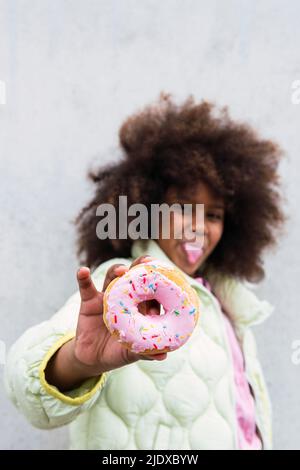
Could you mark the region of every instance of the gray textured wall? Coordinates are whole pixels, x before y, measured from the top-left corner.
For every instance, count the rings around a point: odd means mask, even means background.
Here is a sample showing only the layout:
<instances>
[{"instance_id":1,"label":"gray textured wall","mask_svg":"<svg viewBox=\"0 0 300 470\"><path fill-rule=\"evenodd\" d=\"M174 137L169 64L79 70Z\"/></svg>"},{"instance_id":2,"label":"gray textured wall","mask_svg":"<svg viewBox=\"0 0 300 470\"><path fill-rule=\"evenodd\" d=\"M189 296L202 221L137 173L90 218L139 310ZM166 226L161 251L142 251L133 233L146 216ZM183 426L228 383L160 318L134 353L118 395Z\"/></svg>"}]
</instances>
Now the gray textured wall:
<instances>
[{"instance_id":1,"label":"gray textured wall","mask_svg":"<svg viewBox=\"0 0 300 470\"><path fill-rule=\"evenodd\" d=\"M118 156L117 133L120 124L125 116L157 97L160 90L171 91L179 101L192 92L197 99L205 97L223 105L228 104L234 117L248 120L267 136L276 138L286 150L288 155L281 168L291 219L279 249L266 257L267 277L255 292L276 305L274 316L262 327L256 329L259 349L273 403L275 448L300 448L300 366L294 365L291 359L293 341L300 339L299 298L298 280L300 276L298 245L300 222L298 207L300 199L300 187L297 180L300 171L299 146L300 105L291 103L291 86L294 80L300 79L299 34L300 3L296 0L283 1L273 0L163 0L0 0L0 79L6 83L7 103L0 106L0 172L1 184L0 237L1 265L0 278L1 326L0 339L8 346L28 327L47 318L56 311L76 288L75 275L77 264L74 246L74 232L70 221L90 196L90 190L84 176L89 163ZM32 449L65 448L67 444L66 430L44 431L32 429L7 400L3 391L2 368L0 364L0 447L6 449Z\"/></svg>"}]
</instances>

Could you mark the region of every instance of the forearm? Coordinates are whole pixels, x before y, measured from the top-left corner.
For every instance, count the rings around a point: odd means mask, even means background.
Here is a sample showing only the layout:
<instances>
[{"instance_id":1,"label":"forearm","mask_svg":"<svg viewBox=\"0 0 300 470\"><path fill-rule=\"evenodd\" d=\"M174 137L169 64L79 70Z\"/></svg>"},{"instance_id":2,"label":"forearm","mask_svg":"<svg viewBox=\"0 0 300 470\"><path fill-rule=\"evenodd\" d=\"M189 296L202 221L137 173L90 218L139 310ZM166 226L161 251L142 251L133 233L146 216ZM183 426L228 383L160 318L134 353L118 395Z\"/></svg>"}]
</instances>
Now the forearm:
<instances>
[{"instance_id":1,"label":"forearm","mask_svg":"<svg viewBox=\"0 0 300 470\"><path fill-rule=\"evenodd\" d=\"M60 391L64 392L79 387L83 381L92 377L99 376L102 372L99 366L96 371L94 367L85 365L78 361L74 353L75 339L74 337L73 339L64 344L54 355L49 362L45 370L45 377L48 383L57 387Z\"/></svg>"}]
</instances>

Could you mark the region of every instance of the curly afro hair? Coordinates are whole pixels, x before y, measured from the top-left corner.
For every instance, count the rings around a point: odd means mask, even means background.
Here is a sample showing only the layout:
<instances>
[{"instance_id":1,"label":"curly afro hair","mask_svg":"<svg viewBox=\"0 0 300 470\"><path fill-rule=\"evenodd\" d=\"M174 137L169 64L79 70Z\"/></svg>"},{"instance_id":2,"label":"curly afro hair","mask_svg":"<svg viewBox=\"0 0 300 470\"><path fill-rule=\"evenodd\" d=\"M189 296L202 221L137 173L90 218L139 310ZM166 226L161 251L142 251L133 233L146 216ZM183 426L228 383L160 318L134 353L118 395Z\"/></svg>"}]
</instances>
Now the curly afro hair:
<instances>
[{"instance_id":1,"label":"curly afro hair","mask_svg":"<svg viewBox=\"0 0 300 470\"><path fill-rule=\"evenodd\" d=\"M206 183L215 194L223 198L225 205L224 230L221 239L205 264L215 271L256 283L265 277L262 255L265 249L275 245L281 228L287 219L281 207L283 198L280 192L280 179L277 170L283 152L275 142L263 139L247 124L236 122L229 117L227 107L217 110L215 104L203 100L198 105L191 94L182 105L176 105L169 94L161 92L157 101L127 118L119 130L119 138L122 155L120 161L88 172L88 177L96 185L94 197L80 212L74 221L78 229L77 252L80 262L92 268L97 267L101 262L114 257L131 257L132 239L99 240L95 228L100 219L96 217L96 207L102 203L109 203L118 208L119 195L126 195L128 204L141 203L150 209L150 204L164 202L167 190L172 186L182 189L189 188L200 182Z\"/></svg>"}]
</instances>

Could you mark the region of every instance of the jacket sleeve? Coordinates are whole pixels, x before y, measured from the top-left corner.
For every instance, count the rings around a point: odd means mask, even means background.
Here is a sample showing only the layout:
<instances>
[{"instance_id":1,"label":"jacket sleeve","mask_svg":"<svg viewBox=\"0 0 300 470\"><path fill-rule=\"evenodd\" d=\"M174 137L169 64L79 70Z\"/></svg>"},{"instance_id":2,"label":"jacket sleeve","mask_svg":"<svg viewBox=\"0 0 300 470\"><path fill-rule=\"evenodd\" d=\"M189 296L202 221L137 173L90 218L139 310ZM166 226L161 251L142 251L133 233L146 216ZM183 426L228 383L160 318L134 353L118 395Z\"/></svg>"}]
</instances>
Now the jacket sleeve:
<instances>
[{"instance_id":1,"label":"jacket sleeve","mask_svg":"<svg viewBox=\"0 0 300 470\"><path fill-rule=\"evenodd\" d=\"M67 392L61 392L54 386L46 382L44 371L50 359L61 346L75 336L77 321L81 302L78 290L67 301L50 319L30 328L14 343L9 352L6 363L4 378L6 390L10 399L32 424L39 428L48 429L68 424L79 415L93 406L101 394L108 376L111 372L104 373L100 376L86 380L77 388ZM110 265L117 263L130 264L129 259L115 258L100 265L91 276L98 290L102 289L106 272Z\"/></svg>"}]
</instances>

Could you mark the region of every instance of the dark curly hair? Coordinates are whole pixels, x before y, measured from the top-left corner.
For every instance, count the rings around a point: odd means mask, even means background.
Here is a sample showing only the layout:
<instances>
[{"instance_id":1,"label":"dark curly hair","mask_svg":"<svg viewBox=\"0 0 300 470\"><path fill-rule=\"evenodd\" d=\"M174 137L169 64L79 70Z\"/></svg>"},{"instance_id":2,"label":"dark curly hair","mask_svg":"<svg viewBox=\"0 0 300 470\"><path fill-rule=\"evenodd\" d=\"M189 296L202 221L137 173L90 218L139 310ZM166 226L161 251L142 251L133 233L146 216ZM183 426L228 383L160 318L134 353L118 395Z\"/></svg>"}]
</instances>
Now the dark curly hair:
<instances>
[{"instance_id":1,"label":"dark curly hair","mask_svg":"<svg viewBox=\"0 0 300 470\"><path fill-rule=\"evenodd\" d=\"M80 212L73 222L78 228L77 254L81 263L92 268L113 257L131 257L132 239L101 240L97 238L96 226L100 219L96 215L97 205L107 202L118 208L119 195L127 195L128 204L141 203L149 208L151 203L161 203L165 201L166 191L172 186L182 189L189 188L200 182L206 183L215 194L222 197L225 203L225 218L222 238L208 260L209 267L219 272L252 282L257 282L265 277L262 255L265 249L274 246L286 219L282 206L283 198L280 192L280 180L277 168L283 153L278 144L261 138L249 125L234 121L229 117L227 107L217 110L215 104L205 101L196 104L191 94L182 105L176 105L168 93L161 92L157 101L127 118L119 130L119 138L122 155L120 161L95 170L89 169L88 177L96 185L94 197Z\"/></svg>"}]
</instances>

